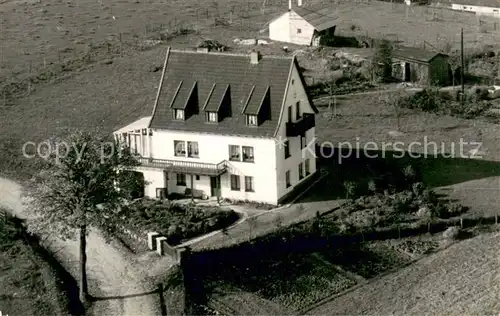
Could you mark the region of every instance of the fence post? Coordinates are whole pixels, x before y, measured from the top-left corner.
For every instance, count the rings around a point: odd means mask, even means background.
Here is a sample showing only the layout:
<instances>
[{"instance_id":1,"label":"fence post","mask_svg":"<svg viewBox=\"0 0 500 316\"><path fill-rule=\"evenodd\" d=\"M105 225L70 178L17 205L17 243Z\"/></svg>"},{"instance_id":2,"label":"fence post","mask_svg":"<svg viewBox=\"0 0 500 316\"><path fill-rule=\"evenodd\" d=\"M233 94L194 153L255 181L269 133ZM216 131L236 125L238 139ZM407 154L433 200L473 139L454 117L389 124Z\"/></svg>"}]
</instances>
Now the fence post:
<instances>
[{"instance_id":1,"label":"fence post","mask_svg":"<svg viewBox=\"0 0 500 316\"><path fill-rule=\"evenodd\" d=\"M429 221L427 225L428 229L428 233L430 233L431 228L431 224Z\"/></svg>"},{"instance_id":2,"label":"fence post","mask_svg":"<svg viewBox=\"0 0 500 316\"><path fill-rule=\"evenodd\" d=\"M460 220L460 226L462 230L463 228L463 217L461 217Z\"/></svg>"},{"instance_id":3,"label":"fence post","mask_svg":"<svg viewBox=\"0 0 500 316\"><path fill-rule=\"evenodd\" d=\"M499 215L495 214L495 224L498 224L498 216Z\"/></svg>"},{"instance_id":4,"label":"fence post","mask_svg":"<svg viewBox=\"0 0 500 316\"><path fill-rule=\"evenodd\" d=\"M400 227L398 224L398 238L401 239L401 236Z\"/></svg>"},{"instance_id":5,"label":"fence post","mask_svg":"<svg viewBox=\"0 0 500 316\"><path fill-rule=\"evenodd\" d=\"M168 313L164 297L163 295L164 291L163 285L162 283L158 283L158 291L157 289L159 296L161 312L161 315L164 316L168 315Z\"/></svg>"}]
</instances>

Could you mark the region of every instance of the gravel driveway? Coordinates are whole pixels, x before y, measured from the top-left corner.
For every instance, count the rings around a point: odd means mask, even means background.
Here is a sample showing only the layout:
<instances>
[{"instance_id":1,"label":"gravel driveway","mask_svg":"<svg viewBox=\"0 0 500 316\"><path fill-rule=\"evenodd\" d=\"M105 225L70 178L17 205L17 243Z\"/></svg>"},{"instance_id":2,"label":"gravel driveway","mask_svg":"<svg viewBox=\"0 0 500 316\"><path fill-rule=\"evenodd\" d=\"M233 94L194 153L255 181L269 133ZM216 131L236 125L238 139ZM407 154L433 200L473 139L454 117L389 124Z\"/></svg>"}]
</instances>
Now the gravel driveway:
<instances>
[{"instance_id":1,"label":"gravel driveway","mask_svg":"<svg viewBox=\"0 0 500 316\"><path fill-rule=\"evenodd\" d=\"M93 303L89 312L94 315L119 316L129 315L134 316L161 315L158 294L154 293L134 296L138 294L150 293L155 288L144 281L147 276L144 262L139 262L131 259L131 254L122 246L116 242L106 243L101 233L94 228L89 234L87 241L87 251L88 259L87 266L90 293L94 296L103 298ZM78 267L79 249L77 241L64 241L57 238L50 238L44 245L52 251L61 263L74 277L78 277ZM29 212L23 208L21 196L22 188L18 183L0 177L0 205L7 208L20 218L29 218ZM149 261L154 258L143 257L143 261ZM162 267L168 266L168 262L162 261Z\"/></svg>"}]
</instances>

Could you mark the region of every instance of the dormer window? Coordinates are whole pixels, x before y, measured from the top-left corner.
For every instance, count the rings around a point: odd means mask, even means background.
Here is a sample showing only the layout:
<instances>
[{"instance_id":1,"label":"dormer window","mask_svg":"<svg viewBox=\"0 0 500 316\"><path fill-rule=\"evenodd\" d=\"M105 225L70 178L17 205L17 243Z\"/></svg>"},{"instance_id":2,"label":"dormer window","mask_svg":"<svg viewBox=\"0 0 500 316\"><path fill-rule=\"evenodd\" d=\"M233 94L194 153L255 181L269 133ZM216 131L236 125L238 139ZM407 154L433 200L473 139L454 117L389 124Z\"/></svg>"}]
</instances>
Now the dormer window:
<instances>
[{"instance_id":1,"label":"dormer window","mask_svg":"<svg viewBox=\"0 0 500 316\"><path fill-rule=\"evenodd\" d=\"M257 115L247 115L246 120L248 122L246 122L248 126L257 126L258 119L257 121Z\"/></svg>"},{"instance_id":2,"label":"dormer window","mask_svg":"<svg viewBox=\"0 0 500 316\"><path fill-rule=\"evenodd\" d=\"M184 120L184 110L180 109L174 109L174 116L176 120Z\"/></svg>"},{"instance_id":3,"label":"dormer window","mask_svg":"<svg viewBox=\"0 0 500 316\"><path fill-rule=\"evenodd\" d=\"M218 116L216 112L207 112L207 122L211 122L214 123L218 122Z\"/></svg>"}]
</instances>

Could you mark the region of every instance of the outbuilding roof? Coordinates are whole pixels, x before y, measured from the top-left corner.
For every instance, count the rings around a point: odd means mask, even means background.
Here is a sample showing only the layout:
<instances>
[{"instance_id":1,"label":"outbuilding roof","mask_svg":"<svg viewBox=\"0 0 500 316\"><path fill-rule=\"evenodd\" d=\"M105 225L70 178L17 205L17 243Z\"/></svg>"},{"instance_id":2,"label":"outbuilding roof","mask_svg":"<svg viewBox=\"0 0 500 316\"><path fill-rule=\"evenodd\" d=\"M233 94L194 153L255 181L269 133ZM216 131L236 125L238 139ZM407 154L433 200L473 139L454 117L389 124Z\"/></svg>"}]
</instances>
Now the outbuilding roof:
<instances>
[{"instance_id":1,"label":"outbuilding roof","mask_svg":"<svg viewBox=\"0 0 500 316\"><path fill-rule=\"evenodd\" d=\"M313 26L317 31L322 31L330 28L335 26L337 17L336 17L335 12L331 7L327 7L319 8L318 9L301 7L297 6L292 8L292 10Z\"/></svg>"},{"instance_id":2,"label":"outbuilding roof","mask_svg":"<svg viewBox=\"0 0 500 316\"><path fill-rule=\"evenodd\" d=\"M437 56L441 55L442 56L448 56L442 53L425 50L420 48L403 46L399 46L393 50L393 57L396 58L410 60L427 63L429 62Z\"/></svg>"}]
</instances>

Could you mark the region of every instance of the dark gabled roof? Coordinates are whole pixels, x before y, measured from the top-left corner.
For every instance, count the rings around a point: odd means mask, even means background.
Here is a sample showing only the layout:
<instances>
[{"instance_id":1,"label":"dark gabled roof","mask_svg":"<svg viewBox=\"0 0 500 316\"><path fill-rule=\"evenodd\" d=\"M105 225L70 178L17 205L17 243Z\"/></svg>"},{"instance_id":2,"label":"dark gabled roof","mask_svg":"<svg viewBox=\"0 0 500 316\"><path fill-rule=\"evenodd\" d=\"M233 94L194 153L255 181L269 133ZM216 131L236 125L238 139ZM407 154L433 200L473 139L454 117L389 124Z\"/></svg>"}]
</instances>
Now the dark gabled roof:
<instances>
[{"instance_id":1,"label":"dark gabled roof","mask_svg":"<svg viewBox=\"0 0 500 316\"><path fill-rule=\"evenodd\" d=\"M335 20L337 19L335 12L331 7L318 7L317 9L300 7L296 6L298 7L293 7L293 11L296 13L309 23L318 31L322 31L330 28L335 26L336 24Z\"/></svg>"},{"instance_id":2,"label":"dark gabled roof","mask_svg":"<svg viewBox=\"0 0 500 316\"><path fill-rule=\"evenodd\" d=\"M410 60L414 61L427 63L439 55L444 56L448 56L442 53L429 51L423 49L412 47L407 47L401 46L394 49L392 54L394 58Z\"/></svg>"},{"instance_id":3,"label":"dark gabled roof","mask_svg":"<svg viewBox=\"0 0 500 316\"><path fill-rule=\"evenodd\" d=\"M478 6L489 7L500 8L500 1L494 0L451 0L450 2L453 4L467 5Z\"/></svg>"},{"instance_id":4,"label":"dark gabled roof","mask_svg":"<svg viewBox=\"0 0 500 316\"><path fill-rule=\"evenodd\" d=\"M206 98L204 111L213 112L218 112L222 103L222 101L229 87L229 84L220 84L214 83L213 87L208 96L200 96L200 99Z\"/></svg>"},{"instance_id":5,"label":"dark gabled roof","mask_svg":"<svg viewBox=\"0 0 500 316\"><path fill-rule=\"evenodd\" d=\"M257 115L260 108L265 97L266 96L269 89L269 86L259 85L252 90L252 93L245 108L244 109L244 114L255 115Z\"/></svg>"},{"instance_id":6,"label":"dark gabled roof","mask_svg":"<svg viewBox=\"0 0 500 316\"><path fill-rule=\"evenodd\" d=\"M188 80L183 80L179 82L179 84L175 90L175 92L172 97L170 101L170 107L174 109L186 109L187 101L193 92L194 88L195 88L196 82L193 80L186 79Z\"/></svg>"},{"instance_id":7,"label":"dark gabled roof","mask_svg":"<svg viewBox=\"0 0 500 316\"><path fill-rule=\"evenodd\" d=\"M150 128L162 129L249 136L274 137L277 130L290 72L293 66L297 65L295 57L262 56L257 64L250 64L250 55L240 55L224 53L209 53L190 51L169 50L167 54L163 77L158 98L153 113ZM208 98L213 88L229 86L230 96L231 116L223 119L217 124L206 124L204 114L190 116L184 121L173 120L173 113L170 104L181 81L189 82L191 88L196 81L198 103L200 111L206 103L206 110L216 108L219 104L222 96L213 94ZM243 111L247 103L254 110L254 96L256 101L263 100L267 87L269 87L271 108L269 117L256 128L246 126L245 115ZM254 85L254 92L249 99L249 95ZM179 99L179 94L175 100ZM187 94L182 95L187 98Z\"/></svg>"}]
</instances>

